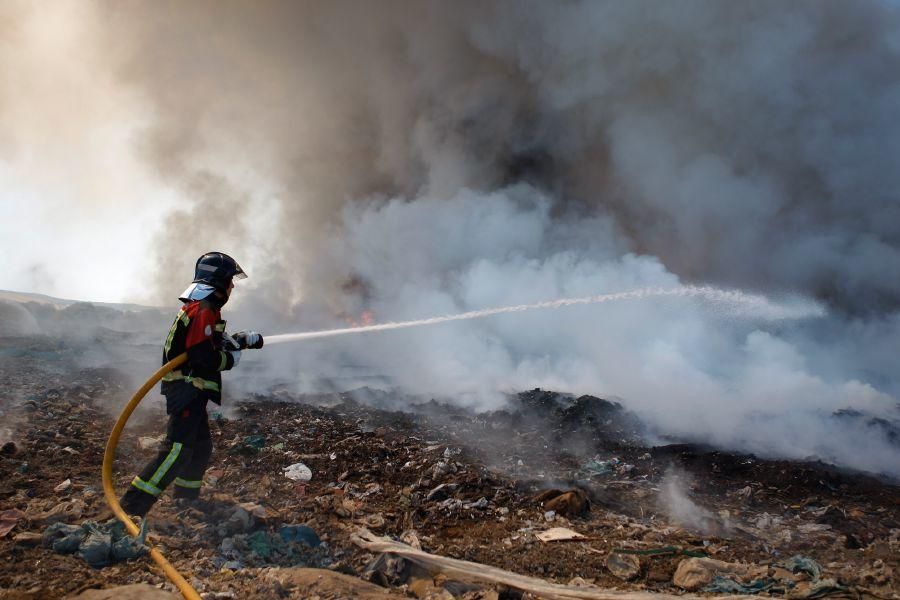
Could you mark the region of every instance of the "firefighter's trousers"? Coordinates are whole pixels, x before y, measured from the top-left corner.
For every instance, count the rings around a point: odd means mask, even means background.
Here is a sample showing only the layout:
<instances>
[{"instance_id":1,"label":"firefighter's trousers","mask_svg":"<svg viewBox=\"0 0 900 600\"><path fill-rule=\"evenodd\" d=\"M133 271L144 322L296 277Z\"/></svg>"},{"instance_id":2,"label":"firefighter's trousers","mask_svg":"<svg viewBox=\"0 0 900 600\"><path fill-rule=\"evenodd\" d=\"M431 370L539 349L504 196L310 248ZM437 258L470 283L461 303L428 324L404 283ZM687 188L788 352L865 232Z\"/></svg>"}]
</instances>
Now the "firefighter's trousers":
<instances>
[{"instance_id":1,"label":"firefighter's trousers","mask_svg":"<svg viewBox=\"0 0 900 600\"><path fill-rule=\"evenodd\" d=\"M202 481L212 453L212 444L206 407L207 399L201 394L196 394L185 406L169 414L165 442L154 459L148 463L138 476L134 478L129 489L122 498L121 505L128 514L144 516L169 484L175 483L175 498L198 498Z\"/></svg>"}]
</instances>

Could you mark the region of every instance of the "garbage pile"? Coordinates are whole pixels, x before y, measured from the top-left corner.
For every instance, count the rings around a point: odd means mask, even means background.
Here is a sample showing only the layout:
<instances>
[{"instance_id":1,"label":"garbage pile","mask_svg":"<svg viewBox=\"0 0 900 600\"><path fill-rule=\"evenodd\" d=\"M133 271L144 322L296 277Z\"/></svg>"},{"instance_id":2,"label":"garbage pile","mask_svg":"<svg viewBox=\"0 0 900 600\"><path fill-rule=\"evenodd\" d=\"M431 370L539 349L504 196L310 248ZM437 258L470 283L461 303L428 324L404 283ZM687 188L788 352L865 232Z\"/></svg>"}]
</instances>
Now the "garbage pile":
<instances>
[{"instance_id":1,"label":"garbage pile","mask_svg":"<svg viewBox=\"0 0 900 600\"><path fill-rule=\"evenodd\" d=\"M380 408L368 404L360 392L311 397L276 392L226 406L210 422L215 449L200 503L184 505L165 495L147 518L147 537L207 598L342 597L315 587L327 581L347 597L357 581L371 596L485 598L522 593L509 580L464 580L441 573L441 561L463 561L482 574L496 571L553 585L640 592L763 595L797 598L840 597L897 598L900 567L900 488L895 484L821 464L770 460L689 444L647 445L639 422L617 403L538 390L515 395L504 410L480 414L435 402L389 402L388 394L376 395ZM104 405L124 403L130 390L118 372L77 366L71 348L44 341L1 340L19 353L0 363L0 382L8 392L0 401L5 420L0 457L0 588L36 598L61 599L91 587L133 584L169 585L135 544L133 554L115 553L123 538L102 527L109 517L102 497L99 465L115 414ZM115 485L121 491L152 451L162 432L163 404L151 398L128 428L117 453ZM367 549L355 541L361 529L436 558L430 572L411 559Z\"/></svg>"}]
</instances>

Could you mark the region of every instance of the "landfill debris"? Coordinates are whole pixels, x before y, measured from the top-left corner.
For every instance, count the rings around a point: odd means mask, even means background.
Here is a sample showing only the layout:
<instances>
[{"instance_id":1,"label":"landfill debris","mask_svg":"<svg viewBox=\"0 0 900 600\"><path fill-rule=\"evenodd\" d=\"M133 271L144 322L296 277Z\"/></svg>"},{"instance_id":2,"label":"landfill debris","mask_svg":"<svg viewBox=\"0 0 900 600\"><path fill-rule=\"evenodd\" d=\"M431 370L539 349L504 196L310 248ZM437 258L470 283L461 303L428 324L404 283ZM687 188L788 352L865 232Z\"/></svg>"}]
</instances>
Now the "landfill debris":
<instances>
[{"instance_id":1,"label":"landfill debris","mask_svg":"<svg viewBox=\"0 0 900 600\"><path fill-rule=\"evenodd\" d=\"M283 469L284 475L289 479L296 481L307 482L312 479L312 472L304 463L300 462L288 466Z\"/></svg>"},{"instance_id":2,"label":"landfill debris","mask_svg":"<svg viewBox=\"0 0 900 600\"><path fill-rule=\"evenodd\" d=\"M616 577L624 581L629 581L636 578L640 574L641 568L641 564L638 557L630 554L610 553L607 557L605 564L608 570Z\"/></svg>"},{"instance_id":3,"label":"landfill debris","mask_svg":"<svg viewBox=\"0 0 900 600\"><path fill-rule=\"evenodd\" d=\"M810 558L799 555L795 555L788 559L776 564L793 573L804 573L812 579L819 579L822 573L822 569L816 561Z\"/></svg>"},{"instance_id":4,"label":"landfill debris","mask_svg":"<svg viewBox=\"0 0 900 600\"><path fill-rule=\"evenodd\" d=\"M704 551L694 551L688 550L674 546L665 546L658 548L645 548L641 549L623 548L613 548L611 552L623 554L629 554L643 556L659 556L682 555L690 557L704 558L708 556Z\"/></svg>"},{"instance_id":5,"label":"landfill debris","mask_svg":"<svg viewBox=\"0 0 900 600\"><path fill-rule=\"evenodd\" d=\"M19 522L26 517L26 513L17 509L10 509L0 512L0 538L6 537L15 527Z\"/></svg>"},{"instance_id":6,"label":"landfill debris","mask_svg":"<svg viewBox=\"0 0 900 600\"><path fill-rule=\"evenodd\" d=\"M54 487L54 491L58 493L63 492L68 490L72 487L72 483L70 479L67 479Z\"/></svg>"},{"instance_id":7,"label":"landfill debris","mask_svg":"<svg viewBox=\"0 0 900 600\"><path fill-rule=\"evenodd\" d=\"M426 497L426 501L442 501L446 499L451 495L459 488L458 484L449 483L451 484L441 484L430 490Z\"/></svg>"},{"instance_id":8,"label":"landfill debris","mask_svg":"<svg viewBox=\"0 0 900 600\"><path fill-rule=\"evenodd\" d=\"M116 562L137 558L148 551L145 541L147 534L147 520L142 522L139 534L133 537L128 535L123 524L117 520L111 520L105 523L87 521L81 525L72 525L57 523L49 526L43 533L43 544L62 554L75 553L92 567L100 568Z\"/></svg>"},{"instance_id":9,"label":"landfill debris","mask_svg":"<svg viewBox=\"0 0 900 600\"><path fill-rule=\"evenodd\" d=\"M80 520L85 510L85 502L79 499L60 502L55 505L48 511L38 516L36 520L48 525L59 522L70 522Z\"/></svg>"},{"instance_id":10,"label":"landfill debris","mask_svg":"<svg viewBox=\"0 0 900 600\"><path fill-rule=\"evenodd\" d=\"M201 582L197 589L208 599L303 597L296 589L280 588L281 572L305 561L301 553L322 548L282 539L281 526L308 526L328 549L329 565L346 573L362 573L372 556L349 539L354 526L361 525L440 558L451 556L546 584L550 581L618 588L623 593L685 594L673 581L681 559L703 557L760 568L758 576L715 575L693 593L704 593L706 586L772 586L764 594L800 597L834 593L829 580L855 598L895 596L900 550L900 491L881 480L818 463L767 459L679 442L649 448L624 409L598 399L582 399L543 390L515 394L498 410L483 412L381 392L390 411L365 402L356 393L302 395L272 387L246 402L234 395L229 406L240 418L209 422L218 451L196 507L173 502L169 489L150 513L151 538L177 569ZM133 374L120 377L112 368L86 368L64 355L53 337L26 341L0 339L0 374L11 388L0 400L0 410L14 425L16 453L0 455L0 500L3 509L19 509L27 515L1 541L0 588L32 592L32 598L61 598L87 588L162 579L146 560L121 562L97 572L76 554L63 555L35 545L36 534L55 522L74 524L101 518L107 510L96 472L115 417L107 408L133 392ZM728 531L683 530L660 506L660 484L670 464L686 471L694 483L689 497L728 519ZM132 421L117 451L116 490L122 492L147 453L139 449L138 438L158 436L165 409L149 400L141 407L156 418ZM570 501L532 500L550 487L564 493L582 489L591 506L583 515L567 508ZM642 567L632 580L620 579L607 564L612 554L636 556ZM603 461L615 457L621 463L605 475L581 477L577 471L593 457ZM576 530L587 538L543 543L536 534L555 525ZM787 564L797 554L815 561L823 571L818 579ZM316 476L307 482L287 479L282 468L300 461ZM131 357L135 348L127 335L109 351ZM235 452L253 435L263 435L270 445ZM418 568L410 556L391 563L405 574ZM507 593L509 585L485 582L481 593ZM449 593L438 573L415 574ZM292 558L278 551L281 543L299 545ZM401 585L379 593L401 596L409 592ZM61 494L52 489L67 478L73 486ZM156 329L140 344L159 344ZM452 485L430 498L429 493L442 484Z\"/></svg>"},{"instance_id":11,"label":"landfill debris","mask_svg":"<svg viewBox=\"0 0 900 600\"><path fill-rule=\"evenodd\" d=\"M712 593L743 595L749 595L758 594L764 592L776 591L780 593L784 592L784 588L772 589L777 585L776 581L763 579L752 581L750 583L744 584L729 578L720 575L716 575L710 584L703 588L703 592Z\"/></svg>"},{"instance_id":12,"label":"landfill debris","mask_svg":"<svg viewBox=\"0 0 900 600\"><path fill-rule=\"evenodd\" d=\"M767 568L753 565L732 563L709 558L686 558L680 562L673 577L674 585L686 591L697 591L711 584L717 576L729 575L738 578L742 581L756 579L766 576Z\"/></svg>"},{"instance_id":13,"label":"landfill debris","mask_svg":"<svg viewBox=\"0 0 900 600\"><path fill-rule=\"evenodd\" d=\"M615 457L607 460L600 459L599 457L595 457L582 464L578 472L580 476L589 477L587 478L613 474L622 461Z\"/></svg>"},{"instance_id":14,"label":"landfill debris","mask_svg":"<svg viewBox=\"0 0 900 600\"><path fill-rule=\"evenodd\" d=\"M36 546L41 544L43 538L42 534L34 532L22 532L13 536L13 540L16 545L23 546Z\"/></svg>"},{"instance_id":15,"label":"landfill debris","mask_svg":"<svg viewBox=\"0 0 900 600\"><path fill-rule=\"evenodd\" d=\"M238 570L249 567L278 566L287 566L328 567L333 561L328 547L309 527L291 525L282 527L275 533L260 529L251 533L238 534L224 538L218 548L219 552L212 562L215 567L233 570Z\"/></svg>"},{"instance_id":16,"label":"landfill debris","mask_svg":"<svg viewBox=\"0 0 900 600\"><path fill-rule=\"evenodd\" d=\"M264 520L266 514L263 508L260 513L259 505L251 504L241 504L231 508L231 512L224 521L217 527L222 535L227 535L239 532L243 532L251 530L256 524L258 520Z\"/></svg>"},{"instance_id":17,"label":"landfill debris","mask_svg":"<svg viewBox=\"0 0 900 600\"><path fill-rule=\"evenodd\" d=\"M71 596L66 600L180 600L183 596L157 588L157 587L142 583L122 586L118 586L102 589L91 589L83 592L76 596Z\"/></svg>"},{"instance_id":18,"label":"landfill debris","mask_svg":"<svg viewBox=\"0 0 900 600\"><path fill-rule=\"evenodd\" d=\"M291 541L302 542L313 548L317 547L321 544L321 540L312 528L304 525L284 525L278 529L279 535L286 541Z\"/></svg>"},{"instance_id":19,"label":"landfill debris","mask_svg":"<svg viewBox=\"0 0 900 600\"><path fill-rule=\"evenodd\" d=\"M229 448L229 453L234 454L239 454L247 456L251 456L260 452L265 446L265 435L260 434L246 435L243 439L233 442Z\"/></svg>"},{"instance_id":20,"label":"landfill debris","mask_svg":"<svg viewBox=\"0 0 900 600\"><path fill-rule=\"evenodd\" d=\"M156 450L160 447L164 440L165 436L153 437L146 436L138 437L138 445L141 450L149 451Z\"/></svg>"},{"instance_id":21,"label":"landfill debris","mask_svg":"<svg viewBox=\"0 0 900 600\"><path fill-rule=\"evenodd\" d=\"M541 503L546 511L552 511L556 514L569 517L578 517L586 515L590 510L590 502L586 493L580 489L576 488L571 490L565 491L554 489L546 490L536 495L533 499L536 502Z\"/></svg>"},{"instance_id":22,"label":"landfill debris","mask_svg":"<svg viewBox=\"0 0 900 600\"><path fill-rule=\"evenodd\" d=\"M374 514L370 514L363 517L362 524L370 529L379 530L385 526L386 522L384 516L379 513Z\"/></svg>"},{"instance_id":23,"label":"landfill debris","mask_svg":"<svg viewBox=\"0 0 900 600\"><path fill-rule=\"evenodd\" d=\"M266 583L271 582L275 583L274 589L291 590L291 595L298 598L345 599L374 600L400 600L406 596L387 590L383 587L340 572L324 569L295 567L267 570L262 581Z\"/></svg>"},{"instance_id":24,"label":"landfill debris","mask_svg":"<svg viewBox=\"0 0 900 600\"><path fill-rule=\"evenodd\" d=\"M565 541L585 538L585 536L568 528L555 527L536 534L534 536L542 542Z\"/></svg>"}]
</instances>

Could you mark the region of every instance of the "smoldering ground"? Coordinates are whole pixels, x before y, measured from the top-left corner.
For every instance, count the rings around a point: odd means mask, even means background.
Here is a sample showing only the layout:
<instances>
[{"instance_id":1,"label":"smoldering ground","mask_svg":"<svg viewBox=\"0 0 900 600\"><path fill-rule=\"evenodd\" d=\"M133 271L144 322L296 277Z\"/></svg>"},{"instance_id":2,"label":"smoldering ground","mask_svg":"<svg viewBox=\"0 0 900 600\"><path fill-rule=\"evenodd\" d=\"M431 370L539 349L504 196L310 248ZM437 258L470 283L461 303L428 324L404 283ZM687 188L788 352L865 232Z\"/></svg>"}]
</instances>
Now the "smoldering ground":
<instances>
[{"instance_id":1,"label":"smoldering ground","mask_svg":"<svg viewBox=\"0 0 900 600\"><path fill-rule=\"evenodd\" d=\"M824 303L829 313L824 318L773 322L725 315L693 301L645 301L522 315L285 347L246 357L247 383L284 382L298 390L316 389L329 379L372 377L413 394L438 395L479 409L497 406L506 392L533 387L616 396L662 431L741 449L795 457L816 456L858 468L897 474L897 447L866 419L898 420L895 355L900 332L899 175L892 162L900 144L896 74L900 61L898 9L885 2L714 3L566 2L197 3L84 4L84 64L100 75L131 116L130 159L179 202L148 249L156 279L127 292L135 299L171 303L189 278L192 258L212 248L230 251L252 275L229 306L231 323L278 333L347 325L369 310L379 322L645 287L703 283L767 293L777 300L792 293ZM833 411L850 406L867 417L835 420ZM13 4L7 22L28 9Z\"/></svg>"}]
</instances>

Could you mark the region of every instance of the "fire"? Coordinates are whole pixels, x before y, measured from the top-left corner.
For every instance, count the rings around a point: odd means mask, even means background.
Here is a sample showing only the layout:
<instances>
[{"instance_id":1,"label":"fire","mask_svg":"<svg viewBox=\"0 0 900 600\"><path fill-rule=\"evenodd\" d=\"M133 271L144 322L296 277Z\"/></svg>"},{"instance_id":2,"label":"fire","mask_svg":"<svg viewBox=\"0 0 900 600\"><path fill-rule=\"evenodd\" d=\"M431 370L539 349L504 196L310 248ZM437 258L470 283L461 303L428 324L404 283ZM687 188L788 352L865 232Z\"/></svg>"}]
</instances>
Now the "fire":
<instances>
[{"instance_id":1,"label":"fire","mask_svg":"<svg viewBox=\"0 0 900 600\"><path fill-rule=\"evenodd\" d=\"M352 316L346 315L342 319L352 327L363 327L373 325L375 322L375 316L373 311L366 309L361 312L358 318L353 318Z\"/></svg>"}]
</instances>

